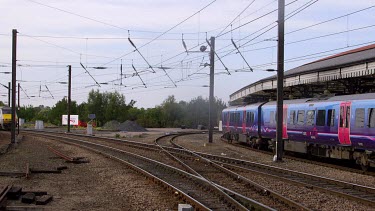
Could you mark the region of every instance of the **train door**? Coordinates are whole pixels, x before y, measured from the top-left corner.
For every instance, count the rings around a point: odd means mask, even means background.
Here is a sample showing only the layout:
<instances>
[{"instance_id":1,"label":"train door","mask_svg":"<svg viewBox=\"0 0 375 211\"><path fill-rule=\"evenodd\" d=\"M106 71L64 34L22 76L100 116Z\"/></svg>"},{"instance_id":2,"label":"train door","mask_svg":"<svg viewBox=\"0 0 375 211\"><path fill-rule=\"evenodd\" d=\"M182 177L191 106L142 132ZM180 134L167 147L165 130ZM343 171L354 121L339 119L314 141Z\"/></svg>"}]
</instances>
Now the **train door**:
<instances>
[{"instance_id":1,"label":"train door","mask_svg":"<svg viewBox=\"0 0 375 211\"><path fill-rule=\"evenodd\" d=\"M230 131L229 125L230 119L230 112L227 112L225 113L226 117L226 123L225 121L227 131Z\"/></svg>"},{"instance_id":2,"label":"train door","mask_svg":"<svg viewBox=\"0 0 375 211\"><path fill-rule=\"evenodd\" d=\"M242 133L246 133L246 124L248 120L247 119L246 110L243 111L242 126Z\"/></svg>"},{"instance_id":3,"label":"train door","mask_svg":"<svg viewBox=\"0 0 375 211\"><path fill-rule=\"evenodd\" d=\"M283 130L281 131L283 131L282 136L283 139L287 139L288 138L287 127L287 114L288 116L287 109L287 105L284 104L283 107L283 127L282 125Z\"/></svg>"},{"instance_id":4,"label":"train door","mask_svg":"<svg viewBox=\"0 0 375 211\"><path fill-rule=\"evenodd\" d=\"M341 102L340 104L339 121L338 134L339 142L344 145L351 145L350 136L350 120L351 106L351 102Z\"/></svg>"}]
</instances>

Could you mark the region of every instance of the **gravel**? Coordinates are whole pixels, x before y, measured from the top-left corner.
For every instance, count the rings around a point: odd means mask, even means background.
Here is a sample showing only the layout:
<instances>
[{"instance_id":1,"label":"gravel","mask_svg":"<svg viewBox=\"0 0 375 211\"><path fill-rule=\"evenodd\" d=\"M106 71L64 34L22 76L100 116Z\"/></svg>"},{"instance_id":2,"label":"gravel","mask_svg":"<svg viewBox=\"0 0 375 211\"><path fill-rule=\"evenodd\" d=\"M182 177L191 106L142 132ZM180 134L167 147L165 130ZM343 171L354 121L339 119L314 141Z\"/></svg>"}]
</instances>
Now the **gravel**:
<instances>
[{"instance_id":1,"label":"gravel","mask_svg":"<svg viewBox=\"0 0 375 211\"><path fill-rule=\"evenodd\" d=\"M375 178L371 176L363 175L330 168L312 164L308 164L293 160L285 159L285 162L279 163L272 162L272 156L257 152L251 151L225 143L220 140L220 135L215 134L214 138L214 143L207 143L208 137L205 133L196 135L182 136L177 139L177 143L192 150L202 152L229 157L257 162L280 167L327 177L370 186L375 186ZM375 210L372 208L351 200L347 200L337 196L314 190L274 179L250 173L240 173L245 177L280 194L300 203L313 210Z\"/></svg>"},{"instance_id":2,"label":"gravel","mask_svg":"<svg viewBox=\"0 0 375 211\"><path fill-rule=\"evenodd\" d=\"M0 181L0 185L16 183L24 187L28 185L42 189L47 190L58 198L49 205L55 208L63 206L63 210L69 209L88 210L102 210L106 208L125 210L155 209L160 210L176 209L178 200L168 197L169 193L143 178L139 178L137 174L120 164L84 150L55 142L48 142L52 146L75 156L84 156L90 159L92 163L79 165L69 164L69 168L60 175L50 175L44 174L32 175L33 182L20 178L16 179L3 177ZM322 166L286 159L281 163L274 163L271 156L263 153L251 151L222 142L219 134L214 134L214 143L208 143L208 134L199 134L179 137L177 142L182 145L193 150L240 159L258 162L266 164L341 180L375 187L375 177L363 175ZM312 210L370 210L374 209L364 205L332 195L258 175L242 173L246 177L257 182L270 189L303 204ZM33 160L32 165L48 165L52 166L61 165L61 159L49 159L52 155L42 149L41 144L48 141L28 138L16 149L7 154L0 157L0 169L7 168L22 169L25 165L25 156L34 157L44 157L43 162L38 162L38 158ZM166 133L166 130L154 130L150 133L145 133L141 136L135 136L130 139L140 142L152 143L156 137ZM23 148L21 158L15 158L15 152ZM0 132L0 145L2 137Z\"/></svg>"},{"instance_id":3,"label":"gravel","mask_svg":"<svg viewBox=\"0 0 375 211\"><path fill-rule=\"evenodd\" d=\"M86 150L57 142L38 138L28 137L15 148L0 157L0 171L24 171L27 162L29 162L31 168L50 169L63 165L69 167L60 174L33 174L30 179L18 178L2 177L0 181L0 186L13 184L31 190L45 190L54 197L54 200L46 206L47 209L56 210L166 210L177 209L178 201L162 188L158 186L119 163ZM83 164L76 164L66 163L48 150L45 145L50 146L72 157L77 156L87 157L91 163Z\"/></svg>"},{"instance_id":4,"label":"gravel","mask_svg":"<svg viewBox=\"0 0 375 211\"><path fill-rule=\"evenodd\" d=\"M220 134L214 134L214 143L208 143L208 134L198 134L196 135L182 136L177 139L177 143L190 149L195 151L202 152L210 153L215 155L219 155L229 157L262 163L288 169L304 172L312 174L345 181L359 184L368 186L375 187L375 177L346 171L302 162L285 158L283 162L272 162L272 156L259 152L252 151L232 145L226 143L220 140Z\"/></svg>"}]
</instances>

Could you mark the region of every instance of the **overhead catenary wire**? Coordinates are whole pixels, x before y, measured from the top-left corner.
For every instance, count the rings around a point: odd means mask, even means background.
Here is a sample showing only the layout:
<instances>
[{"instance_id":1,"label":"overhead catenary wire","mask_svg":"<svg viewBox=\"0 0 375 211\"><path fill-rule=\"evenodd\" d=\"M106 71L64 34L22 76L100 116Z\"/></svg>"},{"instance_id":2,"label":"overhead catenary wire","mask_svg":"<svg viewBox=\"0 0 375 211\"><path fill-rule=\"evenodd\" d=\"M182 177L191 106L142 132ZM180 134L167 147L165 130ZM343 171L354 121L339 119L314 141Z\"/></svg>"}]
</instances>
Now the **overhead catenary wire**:
<instances>
[{"instance_id":1,"label":"overhead catenary wire","mask_svg":"<svg viewBox=\"0 0 375 211\"><path fill-rule=\"evenodd\" d=\"M232 37L231 41L233 45L237 50L237 51L245 62L249 68L250 71L253 72L253 70L243 55L240 50L235 43Z\"/></svg>"},{"instance_id":2,"label":"overhead catenary wire","mask_svg":"<svg viewBox=\"0 0 375 211\"><path fill-rule=\"evenodd\" d=\"M132 63L132 67L135 72L135 75L138 76L140 80L141 80L144 87L147 88L146 84L145 83L142 78L133 64Z\"/></svg>"},{"instance_id":3,"label":"overhead catenary wire","mask_svg":"<svg viewBox=\"0 0 375 211\"><path fill-rule=\"evenodd\" d=\"M224 67L228 74L229 75L231 75L228 68L226 67L224 63L220 57L216 52L215 50L214 53L215 54L217 58L221 63ZM211 44L207 38L206 39L207 44L211 47L209 48L212 48Z\"/></svg>"},{"instance_id":4,"label":"overhead catenary wire","mask_svg":"<svg viewBox=\"0 0 375 211\"><path fill-rule=\"evenodd\" d=\"M45 87L51 96L53 100L54 98L54 97L49 89L47 85L45 85Z\"/></svg>"},{"instance_id":5,"label":"overhead catenary wire","mask_svg":"<svg viewBox=\"0 0 375 211\"><path fill-rule=\"evenodd\" d=\"M88 20L102 24L108 26L122 30L126 30L124 31L130 30L130 29L118 26L114 24L98 20L90 17L84 16L80 14L75 13L67 10L56 7L46 4L33 0L27 0L33 3L59 11L65 13L82 18ZM138 30L131 30L134 31L144 33L154 33L158 34L163 32L157 31Z\"/></svg>"},{"instance_id":6,"label":"overhead catenary wire","mask_svg":"<svg viewBox=\"0 0 375 211\"><path fill-rule=\"evenodd\" d=\"M375 43L375 41L370 41L372 42L368 42L352 45L348 47L337 48L315 53L305 55L296 57L286 59L286 62L294 62L301 61L306 59L317 58L321 57L322 55L320 54L341 50L348 48L361 46ZM196 80L197 79L204 78L208 77L208 73L204 75L199 76L196 78L191 78L186 80L186 78L184 81ZM275 64L273 63L264 63L266 64L255 65L254 68L258 68L263 66ZM148 92L155 91L155 89L151 89L152 90L144 91L142 92ZM237 72L241 69L236 69L238 70L234 70L231 72ZM333 54L326 54L322 56L325 56L329 56ZM134 88L135 87L139 85L134 84ZM130 92L126 94L134 93L135 92ZM81 88L77 88L77 90L81 90ZM62 90L63 92L66 90ZM319 55L321 56L316 56ZM221 74L216 74L219 75ZM152 87L154 86L149 86ZM84 94L86 93L81 93Z\"/></svg>"},{"instance_id":7,"label":"overhead catenary wire","mask_svg":"<svg viewBox=\"0 0 375 211\"><path fill-rule=\"evenodd\" d=\"M315 3L319 1L320 0L311 0L300 7L293 11L287 15L286 16L285 21L287 21L287 20L301 12L311 6ZM258 32L264 29L266 30L259 34L243 44L242 45L242 46L246 46L249 43L263 35L275 28L278 25L276 24L272 23L268 25L257 31ZM233 53L233 52L237 50L235 48L228 53L221 57L225 57ZM265 28L267 28L267 27L271 27L267 29ZM253 32L252 34L254 34Z\"/></svg>"},{"instance_id":8,"label":"overhead catenary wire","mask_svg":"<svg viewBox=\"0 0 375 211\"><path fill-rule=\"evenodd\" d=\"M128 40L130 43L135 49L135 52L136 50L139 54L141 56L148 66L148 68L151 68L152 72L155 73L156 73L156 72L147 60L142 54L136 46L132 41L130 38L130 33L128 30Z\"/></svg>"},{"instance_id":9,"label":"overhead catenary wire","mask_svg":"<svg viewBox=\"0 0 375 211\"><path fill-rule=\"evenodd\" d=\"M29 96L24 89L20 86L20 88L24 93L29 100L30 98Z\"/></svg>"},{"instance_id":10,"label":"overhead catenary wire","mask_svg":"<svg viewBox=\"0 0 375 211\"><path fill-rule=\"evenodd\" d=\"M138 65L137 67L139 68ZM232 72L234 71L229 71ZM242 45L241 47L243 47ZM302 41L301 40L301 42L302 42ZM251 48L251 50L252 50L252 49ZM151 86L150 85L150 87L151 87Z\"/></svg>"},{"instance_id":11,"label":"overhead catenary wire","mask_svg":"<svg viewBox=\"0 0 375 211\"><path fill-rule=\"evenodd\" d=\"M230 26L232 26L233 22L237 19L255 2L255 0L252 0L237 16L221 31L215 36L218 37Z\"/></svg>"},{"instance_id":12,"label":"overhead catenary wire","mask_svg":"<svg viewBox=\"0 0 375 211\"><path fill-rule=\"evenodd\" d=\"M84 73L88 73L88 74L95 82L97 86L101 87L101 86L97 81L90 73L84 66L81 62L80 64L81 66L86 72Z\"/></svg>"},{"instance_id":13,"label":"overhead catenary wire","mask_svg":"<svg viewBox=\"0 0 375 211\"><path fill-rule=\"evenodd\" d=\"M154 38L148 42L144 44L137 48L140 49L150 44L156 40L163 36L174 29L188 20L204 10L208 7L210 6L218 0L214 0L212 1L196 12L178 23L167 30ZM107 65L122 58L127 56L131 54L133 52L129 52L127 53L122 55L117 58L106 63L101 66L103 66Z\"/></svg>"}]
</instances>

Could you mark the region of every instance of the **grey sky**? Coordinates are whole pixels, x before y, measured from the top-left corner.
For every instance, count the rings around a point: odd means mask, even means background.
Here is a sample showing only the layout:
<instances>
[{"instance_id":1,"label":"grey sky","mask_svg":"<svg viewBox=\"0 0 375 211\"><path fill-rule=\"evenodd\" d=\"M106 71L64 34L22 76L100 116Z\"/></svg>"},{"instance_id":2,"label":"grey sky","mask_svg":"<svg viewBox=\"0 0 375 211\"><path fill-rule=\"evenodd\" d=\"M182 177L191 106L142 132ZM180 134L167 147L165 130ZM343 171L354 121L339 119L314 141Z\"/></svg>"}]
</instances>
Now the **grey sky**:
<instances>
[{"instance_id":1,"label":"grey sky","mask_svg":"<svg viewBox=\"0 0 375 211\"><path fill-rule=\"evenodd\" d=\"M252 0L218 0L204 10L158 39L140 49L142 53L158 73L147 72L147 65L136 52L131 53L134 49L127 40L129 29L131 39L138 47L143 45L199 10L212 1L203 1L193 0L189 1L163 0L113 0L106 1L92 0L67 0L63 1L49 0L0 0L0 72L5 72L11 70L11 30L16 29L20 32L18 39L18 65L17 79L22 80L21 85L29 96L36 96L28 100L22 91L21 104L44 105L52 105L58 100L67 95L67 85L58 83L67 81L67 65L73 65L73 91L72 99L81 102L87 100L87 94L92 88L104 91L118 91L124 94L128 103L132 99L137 100L136 107L152 107L159 104L169 95L175 95L177 100L189 100L200 95L207 97L208 93L208 67L202 69L199 64L208 62L208 53L183 53L184 50L181 39L183 33L188 49L205 42L206 35L215 36L237 16ZM234 39L249 63L256 70L252 72L235 72L235 70L246 68L246 64L238 54L233 53L222 59L232 74L228 76L219 61L216 62L215 95L227 102L231 93L242 87L272 74L262 70L276 67L276 42L273 38L277 32L275 28L250 42L258 33L248 36L275 21L278 13L274 12L256 21L250 23L216 39L216 49L220 56L224 56L228 51L233 50L230 39ZM286 70L315 60L325 56L354 48L359 44L375 42L374 15L375 7L362 12L290 34L285 37L287 43L335 33L339 34L286 45L285 54L287 61L285 65ZM320 0L286 21L286 33L342 15L375 5L375 0L366 0L354 1ZM257 0L232 24L233 29L277 8L277 0ZM303 0L293 1L287 0L286 15L306 4L315 1ZM123 72L129 76L123 79L124 86L120 86L120 60L114 59L129 53L122 60ZM96 87L94 82L81 66L80 62L85 65L98 82L109 84ZM161 66L170 67L167 71L178 88L173 88L173 84L161 69L157 68ZM0 73L0 84L7 84L11 80L11 76ZM7 90L0 85L0 101L7 101ZM133 75L133 63L148 88L143 87L139 78ZM60 9L55 9L35 3L36 2ZM46 85L54 97L54 100L47 91ZM104 66L108 69L92 69ZM69 14L60 10L64 10L78 15ZM328 53L312 55L324 51Z\"/></svg>"}]
</instances>

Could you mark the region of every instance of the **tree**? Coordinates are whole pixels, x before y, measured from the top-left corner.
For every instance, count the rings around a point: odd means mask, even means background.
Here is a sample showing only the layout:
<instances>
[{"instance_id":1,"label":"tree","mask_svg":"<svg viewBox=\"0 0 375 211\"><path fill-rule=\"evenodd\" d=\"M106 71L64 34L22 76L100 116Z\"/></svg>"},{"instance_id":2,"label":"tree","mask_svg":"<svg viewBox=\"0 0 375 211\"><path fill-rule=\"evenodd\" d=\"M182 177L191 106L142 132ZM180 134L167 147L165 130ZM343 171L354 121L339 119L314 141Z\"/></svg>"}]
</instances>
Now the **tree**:
<instances>
[{"instance_id":1,"label":"tree","mask_svg":"<svg viewBox=\"0 0 375 211\"><path fill-rule=\"evenodd\" d=\"M85 105L87 113L96 114L96 119L99 126L103 125L106 121L116 120L122 122L129 118L129 111L134 105L137 101L132 100L127 106L124 95L117 92L118 91L112 92L108 92L100 93L98 89L97 91L92 90L89 94L86 106ZM130 117L135 119L138 117L134 110L132 116Z\"/></svg>"},{"instance_id":2,"label":"tree","mask_svg":"<svg viewBox=\"0 0 375 211\"><path fill-rule=\"evenodd\" d=\"M180 126L181 120L183 116L182 115L182 110L179 104L177 103L176 102L175 98L172 94L172 96L168 96L168 97L162 104L162 110L165 118L165 122L167 127L176 127Z\"/></svg>"},{"instance_id":3,"label":"tree","mask_svg":"<svg viewBox=\"0 0 375 211\"><path fill-rule=\"evenodd\" d=\"M49 117L48 119L50 123L57 125L62 125L62 115L67 115L68 113L68 102L66 98L64 97L63 99L59 101L55 104L50 111ZM76 101L71 101L71 115L77 115L78 113L77 105Z\"/></svg>"},{"instance_id":4,"label":"tree","mask_svg":"<svg viewBox=\"0 0 375 211\"><path fill-rule=\"evenodd\" d=\"M95 90L91 90L89 93L88 99L87 106L88 113L96 115L97 125L100 126L103 124L104 120L104 102L103 95L98 91L100 90L93 91Z\"/></svg>"}]
</instances>

